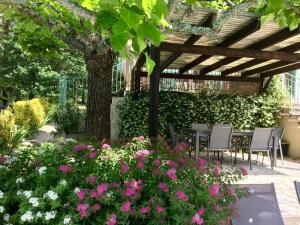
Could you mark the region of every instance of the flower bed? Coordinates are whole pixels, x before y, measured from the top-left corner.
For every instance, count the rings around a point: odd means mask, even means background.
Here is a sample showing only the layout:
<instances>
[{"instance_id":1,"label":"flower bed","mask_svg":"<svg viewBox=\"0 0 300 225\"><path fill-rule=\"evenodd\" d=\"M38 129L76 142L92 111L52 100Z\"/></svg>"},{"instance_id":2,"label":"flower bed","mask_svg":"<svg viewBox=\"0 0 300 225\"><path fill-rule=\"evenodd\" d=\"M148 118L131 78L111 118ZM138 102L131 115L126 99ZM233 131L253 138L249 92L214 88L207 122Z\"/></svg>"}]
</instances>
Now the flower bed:
<instances>
[{"instance_id":1,"label":"flower bed","mask_svg":"<svg viewBox=\"0 0 300 225\"><path fill-rule=\"evenodd\" d=\"M18 152L13 152L11 156L0 156L0 224L105 224L109 225L120 224L228 224L231 216L237 214L233 203L243 194L243 190L233 189L230 185L231 183L241 178L245 170L234 169L225 172L220 169L217 162L209 166L206 161L201 159L197 162L188 158L184 152L184 144L180 144L176 149L170 152L159 147L151 147L147 139L140 137L123 146L110 147L107 143L100 147L70 142L62 143L47 143L40 147L31 147Z\"/></svg>"}]
</instances>

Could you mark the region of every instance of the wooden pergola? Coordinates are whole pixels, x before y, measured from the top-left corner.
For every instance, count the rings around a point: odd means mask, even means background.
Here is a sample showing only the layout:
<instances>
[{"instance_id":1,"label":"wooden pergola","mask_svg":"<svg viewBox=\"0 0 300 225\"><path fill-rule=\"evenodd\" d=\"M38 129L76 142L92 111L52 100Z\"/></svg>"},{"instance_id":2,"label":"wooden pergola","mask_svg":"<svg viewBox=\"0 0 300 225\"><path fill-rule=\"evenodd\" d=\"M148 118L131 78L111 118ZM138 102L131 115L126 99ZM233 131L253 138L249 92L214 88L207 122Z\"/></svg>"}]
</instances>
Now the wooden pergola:
<instances>
[{"instance_id":1,"label":"wooden pergola","mask_svg":"<svg viewBox=\"0 0 300 225\"><path fill-rule=\"evenodd\" d=\"M262 24L257 16L247 13L241 13L237 15L233 15L224 22L218 31L203 33L185 29L176 29L173 32L165 31L165 40L159 47L151 46L147 50L150 54L156 65L150 77L150 100L149 123L149 137L156 137L158 132L159 80L165 78L203 80L228 81L233 82L250 82L259 83L261 93L267 88L273 76L298 69L300 69L300 29L290 30L287 28L282 28L275 22L269 22ZM182 24L188 25L191 27L212 29L218 17L218 11L196 8L187 12L186 10L179 10L173 14L173 18L180 20ZM140 91L140 78L149 76L144 68L145 58L143 54L138 58L132 71L131 88L134 92ZM176 73L167 73L165 69L175 69ZM212 71L219 72L220 76L212 75Z\"/></svg>"}]
</instances>

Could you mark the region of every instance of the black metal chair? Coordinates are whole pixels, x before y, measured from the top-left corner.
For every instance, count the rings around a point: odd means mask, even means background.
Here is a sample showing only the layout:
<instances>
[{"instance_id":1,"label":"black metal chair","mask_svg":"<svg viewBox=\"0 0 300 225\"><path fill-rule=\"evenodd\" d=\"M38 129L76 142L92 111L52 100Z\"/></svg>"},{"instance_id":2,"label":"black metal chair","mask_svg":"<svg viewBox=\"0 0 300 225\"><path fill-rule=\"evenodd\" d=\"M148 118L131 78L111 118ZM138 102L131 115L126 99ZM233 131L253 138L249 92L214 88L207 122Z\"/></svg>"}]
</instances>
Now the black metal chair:
<instances>
[{"instance_id":1,"label":"black metal chair","mask_svg":"<svg viewBox=\"0 0 300 225\"><path fill-rule=\"evenodd\" d=\"M281 143L282 145L282 140L284 132L285 129L282 127L276 127L275 126L274 131L277 134L278 138L278 148L276 149L276 153L277 155L277 150L279 150L281 158L282 164L284 164L283 157L282 147Z\"/></svg>"}]
</instances>

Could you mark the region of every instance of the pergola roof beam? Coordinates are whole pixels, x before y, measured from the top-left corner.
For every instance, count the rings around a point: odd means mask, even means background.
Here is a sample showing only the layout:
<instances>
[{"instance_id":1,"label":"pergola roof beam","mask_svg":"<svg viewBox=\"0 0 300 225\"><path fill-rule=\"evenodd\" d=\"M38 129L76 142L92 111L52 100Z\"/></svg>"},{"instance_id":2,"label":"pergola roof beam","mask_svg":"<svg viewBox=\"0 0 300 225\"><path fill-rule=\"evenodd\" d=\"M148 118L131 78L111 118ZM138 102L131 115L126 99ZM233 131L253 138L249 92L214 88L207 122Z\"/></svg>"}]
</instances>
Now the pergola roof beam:
<instances>
[{"instance_id":1,"label":"pergola roof beam","mask_svg":"<svg viewBox=\"0 0 300 225\"><path fill-rule=\"evenodd\" d=\"M261 80L261 78L255 77L249 77L231 76L222 77L220 76L212 76L208 75L204 76L194 75L183 74L171 73L161 73L160 76L160 78L164 78L181 79L203 80L225 81L247 82L260 82ZM140 75L142 77L148 77L148 73L146 72L141 72Z\"/></svg>"},{"instance_id":2,"label":"pergola roof beam","mask_svg":"<svg viewBox=\"0 0 300 225\"><path fill-rule=\"evenodd\" d=\"M176 52L171 55L161 64L160 69L162 71L168 67L173 62L179 57L183 54L179 52ZM199 40L202 36L200 35L191 35L184 43L185 45L190 46L191 46ZM204 27L208 27L212 26L212 23L216 15L215 13L211 13L206 20L202 23L200 25Z\"/></svg>"},{"instance_id":3,"label":"pergola roof beam","mask_svg":"<svg viewBox=\"0 0 300 225\"><path fill-rule=\"evenodd\" d=\"M241 75L243 77L251 76L252 75L261 73L267 71L277 69L281 67L287 66L291 64L293 64L293 62L280 61L278 62L273 63L257 68L255 68L255 69L243 72Z\"/></svg>"},{"instance_id":4,"label":"pergola roof beam","mask_svg":"<svg viewBox=\"0 0 300 225\"><path fill-rule=\"evenodd\" d=\"M234 44L260 29L260 21L256 19L249 24L238 31L231 35L220 43L215 46L219 47L228 47ZM180 73L184 73L189 70L203 62L210 58L211 56L206 55L202 55L195 59L191 62L184 66L185 67L180 68Z\"/></svg>"},{"instance_id":5,"label":"pergola roof beam","mask_svg":"<svg viewBox=\"0 0 300 225\"><path fill-rule=\"evenodd\" d=\"M227 56L231 57L240 58L247 57L251 58L264 59L270 60L272 59L276 60L291 61L296 61L294 62L300 61L300 53L292 53L275 51L265 51L249 49L243 49L229 48L209 46L187 46L183 44L171 43L163 42L160 46L161 51L177 52L186 53L196 54L213 55Z\"/></svg>"},{"instance_id":6,"label":"pergola roof beam","mask_svg":"<svg viewBox=\"0 0 300 225\"><path fill-rule=\"evenodd\" d=\"M264 77L269 77L271 76L280 74L292 71L299 69L300 69L300 63L298 63L288 66L273 70L266 72L261 74L261 77L266 78ZM248 77L242 77L245 78L250 78Z\"/></svg>"},{"instance_id":7,"label":"pergola roof beam","mask_svg":"<svg viewBox=\"0 0 300 225\"><path fill-rule=\"evenodd\" d=\"M260 50L271 46L275 44L285 40L299 34L299 28L292 31L290 31L288 27L264 39L257 42L246 47L246 49ZM240 59L240 57L230 57L221 60L211 65L204 68L204 69L200 71L200 75L204 75L221 67L221 66L229 64L236 61Z\"/></svg>"},{"instance_id":8,"label":"pergola roof beam","mask_svg":"<svg viewBox=\"0 0 300 225\"><path fill-rule=\"evenodd\" d=\"M249 61L239 65L223 71L221 73L222 76L224 76L240 71L244 69L249 68L258 64L264 63L265 62L269 60L257 59L253 59ZM300 50L300 43L297 43L290 45L286 47L282 48L276 51L289 52L294 52ZM250 74L249 75L255 74L257 72ZM246 71L245 75L247 73ZM247 74L246 76L248 76Z\"/></svg>"}]
</instances>

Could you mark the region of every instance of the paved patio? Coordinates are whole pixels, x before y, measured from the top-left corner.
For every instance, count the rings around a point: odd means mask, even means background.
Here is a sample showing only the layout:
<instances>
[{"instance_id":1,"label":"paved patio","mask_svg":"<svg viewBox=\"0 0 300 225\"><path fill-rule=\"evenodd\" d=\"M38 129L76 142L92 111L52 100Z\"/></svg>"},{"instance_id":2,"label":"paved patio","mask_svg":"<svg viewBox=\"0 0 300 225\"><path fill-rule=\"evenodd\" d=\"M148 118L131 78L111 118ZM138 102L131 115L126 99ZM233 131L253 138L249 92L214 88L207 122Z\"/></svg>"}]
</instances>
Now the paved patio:
<instances>
[{"instance_id":1,"label":"paved patio","mask_svg":"<svg viewBox=\"0 0 300 225\"><path fill-rule=\"evenodd\" d=\"M238 155L237 167L247 167L249 175L244 179L238 182L245 184L253 184L274 183L275 185L276 193L280 208L284 221L286 225L300 225L300 204L297 197L294 184L294 180L300 180L300 159L296 160L291 158L284 158L284 162L282 165L281 160L277 159L277 166L271 171L269 160L265 157L264 161L264 165L262 165L262 157L259 157L259 162L257 166L255 161L253 159L253 170L249 170L249 164L247 160L242 160L240 155ZM245 159L247 158L247 154L245 154ZM227 158L225 163L229 162Z\"/></svg>"}]
</instances>

